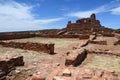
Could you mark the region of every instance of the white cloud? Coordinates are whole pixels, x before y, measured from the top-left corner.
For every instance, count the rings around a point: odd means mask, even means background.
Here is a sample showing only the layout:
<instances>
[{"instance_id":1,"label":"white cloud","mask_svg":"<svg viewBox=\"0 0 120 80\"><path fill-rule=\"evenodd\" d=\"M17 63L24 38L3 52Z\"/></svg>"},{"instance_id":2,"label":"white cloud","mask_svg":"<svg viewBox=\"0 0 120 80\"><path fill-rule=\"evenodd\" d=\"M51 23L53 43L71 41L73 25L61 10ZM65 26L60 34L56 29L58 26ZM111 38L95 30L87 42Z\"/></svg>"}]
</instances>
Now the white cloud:
<instances>
[{"instance_id":1,"label":"white cloud","mask_svg":"<svg viewBox=\"0 0 120 80\"><path fill-rule=\"evenodd\" d=\"M51 18L53 19L49 19L37 20L37 22L39 22L44 23L42 24L51 23L57 21L63 20L65 18Z\"/></svg>"},{"instance_id":2,"label":"white cloud","mask_svg":"<svg viewBox=\"0 0 120 80\"><path fill-rule=\"evenodd\" d=\"M44 27L49 23L51 23L62 20L63 19L65 18L58 18L42 19L36 19L35 16L37 16L33 14L32 11L34 8L34 7L29 5L29 7L27 4L23 4L10 0L11 1L5 0L0 0L0 30L1 28L0 32L3 31L7 31L18 30L16 31L21 30L27 30L34 29L39 27L39 29L43 29L47 27Z\"/></svg>"},{"instance_id":3,"label":"white cloud","mask_svg":"<svg viewBox=\"0 0 120 80\"><path fill-rule=\"evenodd\" d=\"M68 16L81 18L84 17L88 17L91 13L95 13L92 11L87 11L81 12L83 11L77 11L79 12L75 12L67 14Z\"/></svg>"},{"instance_id":4,"label":"white cloud","mask_svg":"<svg viewBox=\"0 0 120 80\"><path fill-rule=\"evenodd\" d=\"M116 15L120 14L120 0L114 0L116 1L112 1L109 3L101 6L92 10L83 11L71 12L67 14L67 16L74 17L82 18L83 17L89 17L92 13L96 13L97 14L98 13L109 12L113 14L118 14Z\"/></svg>"},{"instance_id":5,"label":"white cloud","mask_svg":"<svg viewBox=\"0 0 120 80\"><path fill-rule=\"evenodd\" d=\"M24 5L25 4L20 4L16 2L12 1L10 2L6 2L2 3L4 4L0 3L0 15L9 16L19 19L28 19L29 17L29 19L33 18L33 16L30 11L32 8L32 7Z\"/></svg>"},{"instance_id":6,"label":"white cloud","mask_svg":"<svg viewBox=\"0 0 120 80\"><path fill-rule=\"evenodd\" d=\"M93 10L83 11L74 12L67 14L68 16L81 18L84 17L88 17L93 13L97 13L95 14L99 13L107 11L106 10L104 6L102 6Z\"/></svg>"},{"instance_id":7,"label":"white cloud","mask_svg":"<svg viewBox=\"0 0 120 80\"><path fill-rule=\"evenodd\" d=\"M111 10L112 12L112 14L119 15L120 15L120 7L116 7L118 8L115 8Z\"/></svg>"}]
</instances>

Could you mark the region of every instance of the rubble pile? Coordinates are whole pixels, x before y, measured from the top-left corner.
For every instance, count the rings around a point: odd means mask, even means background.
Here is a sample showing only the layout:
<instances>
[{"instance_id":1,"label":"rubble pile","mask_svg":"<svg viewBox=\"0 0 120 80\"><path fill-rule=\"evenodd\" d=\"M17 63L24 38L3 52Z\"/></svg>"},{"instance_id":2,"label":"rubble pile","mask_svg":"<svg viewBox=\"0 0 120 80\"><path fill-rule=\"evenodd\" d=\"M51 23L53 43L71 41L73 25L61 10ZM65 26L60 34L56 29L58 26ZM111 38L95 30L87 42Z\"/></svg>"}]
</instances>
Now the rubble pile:
<instances>
[{"instance_id":1,"label":"rubble pile","mask_svg":"<svg viewBox=\"0 0 120 80\"><path fill-rule=\"evenodd\" d=\"M120 72L109 71L98 69L87 69L81 68L77 69L76 67L76 69L68 68L61 68L53 70L50 74L46 75L44 78L40 77L42 74L37 74L37 73L33 75L32 79L35 80L119 80L120 79L119 75L120 77ZM52 75L50 78L49 75L50 75L52 74Z\"/></svg>"}]
</instances>

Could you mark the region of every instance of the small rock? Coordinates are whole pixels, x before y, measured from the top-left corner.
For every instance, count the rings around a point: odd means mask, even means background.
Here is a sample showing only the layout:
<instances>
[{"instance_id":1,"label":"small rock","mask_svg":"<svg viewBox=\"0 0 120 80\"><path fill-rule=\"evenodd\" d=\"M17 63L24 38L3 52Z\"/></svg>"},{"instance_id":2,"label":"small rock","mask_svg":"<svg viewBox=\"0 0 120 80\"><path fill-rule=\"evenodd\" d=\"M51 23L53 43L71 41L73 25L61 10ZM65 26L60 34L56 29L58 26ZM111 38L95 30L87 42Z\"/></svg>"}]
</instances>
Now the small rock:
<instances>
[{"instance_id":1,"label":"small rock","mask_svg":"<svg viewBox=\"0 0 120 80\"><path fill-rule=\"evenodd\" d=\"M65 69L63 72L63 76L67 76L67 77L71 76L71 71L69 69Z\"/></svg>"},{"instance_id":2,"label":"small rock","mask_svg":"<svg viewBox=\"0 0 120 80\"><path fill-rule=\"evenodd\" d=\"M16 74L17 73L21 72L19 70L15 70Z\"/></svg>"}]
</instances>

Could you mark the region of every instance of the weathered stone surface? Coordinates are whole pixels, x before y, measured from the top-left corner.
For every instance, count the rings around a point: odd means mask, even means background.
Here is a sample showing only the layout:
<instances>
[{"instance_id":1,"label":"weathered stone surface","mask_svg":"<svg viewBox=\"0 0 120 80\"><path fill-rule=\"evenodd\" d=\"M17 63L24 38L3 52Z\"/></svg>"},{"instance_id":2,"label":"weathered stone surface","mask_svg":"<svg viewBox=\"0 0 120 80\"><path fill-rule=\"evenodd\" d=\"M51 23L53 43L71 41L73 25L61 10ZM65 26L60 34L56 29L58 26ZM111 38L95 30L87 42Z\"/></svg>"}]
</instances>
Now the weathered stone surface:
<instances>
[{"instance_id":1,"label":"weathered stone surface","mask_svg":"<svg viewBox=\"0 0 120 80\"><path fill-rule=\"evenodd\" d=\"M0 59L0 78L3 78L10 72L14 69L15 69L16 66L23 66L24 65L23 56L7 55L3 55L5 56L1 56Z\"/></svg>"},{"instance_id":2,"label":"weathered stone surface","mask_svg":"<svg viewBox=\"0 0 120 80\"><path fill-rule=\"evenodd\" d=\"M105 45L107 45L107 41L100 41L90 40L89 43L94 44Z\"/></svg>"},{"instance_id":3,"label":"weathered stone surface","mask_svg":"<svg viewBox=\"0 0 120 80\"><path fill-rule=\"evenodd\" d=\"M63 74L63 76L69 76L67 77L71 76L71 71L68 69L64 69Z\"/></svg>"},{"instance_id":4,"label":"weathered stone surface","mask_svg":"<svg viewBox=\"0 0 120 80\"><path fill-rule=\"evenodd\" d=\"M103 36L110 37L114 37L114 34L110 33L104 33L106 32L102 33Z\"/></svg>"},{"instance_id":5,"label":"weathered stone surface","mask_svg":"<svg viewBox=\"0 0 120 80\"><path fill-rule=\"evenodd\" d=\"M104 54L111 55L112 57L112 55L116 56L120 56L120 52L116 52L109 50L96 49L91 50L91 49L88 50L87 48L87 52L90 54Z\"/></svg>"},{"instance_id":6,"label":"weathered stone surface","mask_svg":"<svg viewBox=\"0 0 120 80\"><path fill-rule=\"evenodd\" d=\"M74 50L67 56L65 64L66 66L71 65L76 66L82 63L82 62L85 58L87 55L87 53L85 49L81 48L82 49L76 49Z\"/></svg>"},{"instance_id":7,"label":"weathered stone surface","mask_svg":"<svg viewBox=\"0 0 120 80\"><path fill-rule=\"evenodd\" d=\"M97 37L97 35L90 35L89 41L90 40L95 40Z\"/></svg>"},{"instance_id":8,"label":"weathered stone surface","mask_svg":"<svg viewBox=\"0 0 120 80\"><path fill-rule=\"evenodd\" d=\"M91 37L88 35L83 35L85 34L81 35L83 34L79 35L79 38L80 40L85 39L89 39Z\"/></svg>"},{"instance_id":9,"label":"weathered stone surface","mask_svg":"<svg viewBox=\"0 0 120 80\"><path fill-rule=\"evenodd\" d=\"M54 44L50 43L51 44L40 43L26 42L27 43L23 42L25 43L18 42L14 42L10 41L12 42L4 41L0 41L0 45L4 46L2 47L7 47L18 48L28 50L39 51L50 54L54 54Z\"/></svg>"},{"instance_id":10,"label":"weathered stone surface","mask_svg":"<svg viewBox=\"0 0 120 80\"><path fill-rule=\"evenodd\" d=\"M88 45L89 41L90 40L83 40L85 41L80 41L79 45L72 47L72 50L79 49ZM71 52L66 53L69 54Z\"/></svg>"},{"instance_id":11,"label":"weathered stone surface","mask_svg":"<svg viewBox=\"0 0 120 80\"><path fill-rule=\"evenodd\" d=\"M85 40L87 41L81 42L79 47L84 47L88 45L89 41L90 40Z\"/></svg>"}]
</instances>

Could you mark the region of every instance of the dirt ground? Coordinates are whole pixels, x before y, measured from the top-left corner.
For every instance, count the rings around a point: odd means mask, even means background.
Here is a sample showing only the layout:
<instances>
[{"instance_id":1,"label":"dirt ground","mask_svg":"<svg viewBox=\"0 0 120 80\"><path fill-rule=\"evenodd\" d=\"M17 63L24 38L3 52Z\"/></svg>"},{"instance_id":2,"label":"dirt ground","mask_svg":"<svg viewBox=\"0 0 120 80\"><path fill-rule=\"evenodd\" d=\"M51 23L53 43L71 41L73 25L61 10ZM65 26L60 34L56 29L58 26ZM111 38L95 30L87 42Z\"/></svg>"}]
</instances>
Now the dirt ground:
<instances>
[{"instance_id":1,"label":"dirt ground","mask_svg":"<svg viewBox=\"0 0 120 80\"><path fill-rule=\"evenodd\" d=\"M98 55L96 54L89 54L85 60L82 65L79 65L86 68L98 68L108 70L120 71L120 57L119 56L104 54L99 55L101 54ZM120 54L120 45L114 46L113 44L116 40L116 38L112 37L97 37L96 41L97 40L103 40L107 41L107 45L101 45L93 44L89 44L85 47L88 49L91 50L95 49L93 50L106 50L114 52L114 54Z\"/></svg>"},{"instance_id":2,"label":"dirt ground","mask_svg":"<svg viewBox=\"0 0 120 80\"><path fill-rule=\"evenodd\" d=\"M37 52L28 50L17 49L13 48L7 48L0 46L0 55L7 54L17 54L22 55L24 56L25 66L21 67L17 67L17 70L19 71L14 71L9 74L12 75L9 79L10 80L32 80L28 77L31 77L33 73L37 70L41 70L45 72L50 72L50 71L55 69L58 65L59 66L65 67L65 63L66 53L72 49L72 47L77 46L84 40L75 39L71 39L61 38L63 39L55 38L46 38L34 37L36 38L19 39L11 40L9 41L26 42L32 42L49 43L55 43L55 53L57 54L51 55L44 53ZM87 57L83 63L79 66L76 68L82 68L80 67L87 68L96 68L100 69L109 70L120 71L120 57L116 56L105 55L101 54L102 55L92 54L88 54ZM111 38L107 38L109 37L103 38L98 37L97 40L103 40L103 39L108 41L108 45L103 46L99 45L89 44L86 48L90 49L94 48L107 49L112 49L114 51L119 51L120 53L120 46L113 47L113 42L117 39ZM47 74L49 73L44 73Z\"/></svg>"},{"instance_id":3,"label":"dirt ground","mask_svg":"<svg viewBox=\"0 0 120 80\"><path fill-rule=\"evenodd\" d=\"M17 67L17 71L18 69L21 73L20 72L18 76L16 73L17 72L11 72L10 76L11 74L12 76L10 80L17 80L17 79L21 80L21 79L21 75L23 78L23 76L26 78L22 79L22 80L26 79L28 76L33 74L37 69L42 70L46 70L48 69L47 73L48 72L50 72L49 70L52 70L52 68L57 67L55 66L61 64L61 66L64 66L65 58L66 53L70 50L72 49L72 47L77 45L81 42L77 39L66 39L62 38L64 39L48 38L41 38L38 37L34 38L21 39L11 40L13 41L26 42L30 41L28 42L33 42L48 43L55 43L55 53L56 53L55 55L51 55L44 53L37 52L35 51L25 50L12 48L8 48L0 46L0 55L7 54L13 54L20 55L24 56L25 66L23 67ZM28 80L30 80L29 78Z\"/></svg>"}]
</instances>

